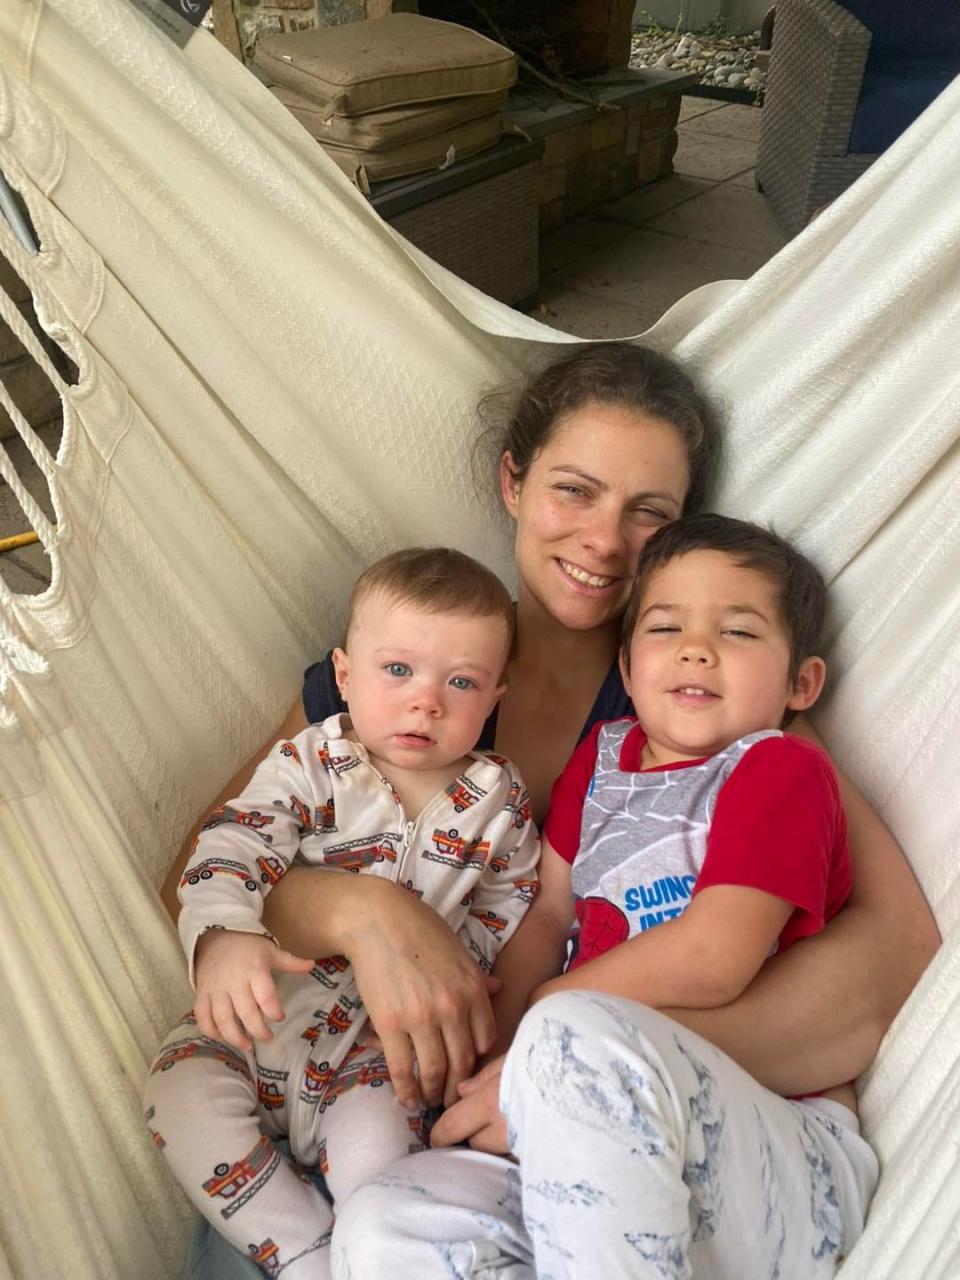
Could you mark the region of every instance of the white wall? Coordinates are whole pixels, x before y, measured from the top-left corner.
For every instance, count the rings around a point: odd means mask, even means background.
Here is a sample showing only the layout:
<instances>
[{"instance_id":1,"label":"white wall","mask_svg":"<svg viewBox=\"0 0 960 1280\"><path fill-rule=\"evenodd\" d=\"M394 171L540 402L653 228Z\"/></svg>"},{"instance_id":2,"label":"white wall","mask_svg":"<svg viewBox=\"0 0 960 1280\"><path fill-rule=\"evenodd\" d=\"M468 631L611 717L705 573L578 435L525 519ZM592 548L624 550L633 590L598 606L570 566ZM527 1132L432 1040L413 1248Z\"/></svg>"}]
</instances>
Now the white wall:
<instances>
[{"instance_id":1,"label":"white wall","mask_svg":"<svg viewBox=\"0 0 960 1280\"><path fill-rule=\"evenodd\" d=\"M723 19L730 34L742 34L758 29L773 0L638 0L635 12L635 21L642 21L641 12L645 11L667 28L679 27L683 30L697 31L718 18Z\"/></svg>"}]
</instances>

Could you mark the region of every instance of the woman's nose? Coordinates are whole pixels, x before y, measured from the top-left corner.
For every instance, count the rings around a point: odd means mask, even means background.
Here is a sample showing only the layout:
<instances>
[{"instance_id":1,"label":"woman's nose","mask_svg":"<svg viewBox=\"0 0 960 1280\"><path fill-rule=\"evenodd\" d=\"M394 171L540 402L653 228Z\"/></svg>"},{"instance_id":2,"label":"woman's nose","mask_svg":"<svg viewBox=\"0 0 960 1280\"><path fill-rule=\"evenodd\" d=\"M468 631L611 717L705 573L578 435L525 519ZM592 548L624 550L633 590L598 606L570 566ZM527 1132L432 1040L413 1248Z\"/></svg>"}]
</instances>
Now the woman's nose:
<instances>
[{"instance_id":1,"label":"woman's nose","mask_svg":"<svg viewBox=\"0 0 960 1280\"><path fill-rule=\"evenodd\" d=\"M582 540L585 547L604 557L622 556L626 550L626 541L622 519L619 512L608 511L601 508L595 511L591 520L583 531Z\"/></svg>"}]
</instances>

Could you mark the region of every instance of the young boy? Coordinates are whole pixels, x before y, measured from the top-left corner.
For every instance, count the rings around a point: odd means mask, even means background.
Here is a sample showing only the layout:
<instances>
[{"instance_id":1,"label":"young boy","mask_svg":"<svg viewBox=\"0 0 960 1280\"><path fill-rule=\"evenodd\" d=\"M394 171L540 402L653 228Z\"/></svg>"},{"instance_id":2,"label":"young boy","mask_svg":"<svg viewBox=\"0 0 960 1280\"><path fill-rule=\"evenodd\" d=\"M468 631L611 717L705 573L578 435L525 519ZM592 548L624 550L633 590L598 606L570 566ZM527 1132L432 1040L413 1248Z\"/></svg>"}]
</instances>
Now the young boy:
<instances>
[{"instance_id":1,"label":"young boy","mask_svg":"<svg viewBox=\"0 0 960 1280\"><path fill-rule=\"evenodd\" d=\"M471 750L500 695L513 635L513 606L502 584L478 563L455 551L414 549L386 557L361 576L353 592L344 648L333 653L337 684L350 710L275 746L240 797L216 810L205 825L181 881L180 933L197 993L196 1009L168 1037L153 1065L145 1093L148 1124L185 1191L215 1227L271 1275L322 1277L333 1216L328 1203L301 1170L320 1170L337 1205L361 1181L425 1141L425 1113L397 1105L381 1054L357 1041L366 1020L351 969L342 957L305 961L280 950L261 923L263 899L293 860L398 880L436 909L487 971L526 909L539 849L521 779L510 762ZM282 1158L270 1139L287 1135L296 1167Z\"/></svg>"},{"instance_id":2,"label":"young boy","mask_svg":"<svg viewBox=\"0 0 960 1280\"><path fill-rule=\"evenodd\" d=\"M490 1273L586 1280L607 1276L800 1279L827 1278L859 1235L877 1174L876 1158L859 1134L850 1086L794 1103L767 1092L713 1046L654 1009L709 1009L735 1000L771 954L816 931L842 906L852 887L843 811L830 763L816 747L781 730L786 718L813 705L823 686L826 666L816 654L824 614L825 586L816 569L778 536L739 521L705 514L663 527L645 546L622 630L621 669L638 717L602 723L578 746L554 788L542 842L539 895L495 968L505 986L494 1001L501 1049L514 1040L497 1082L497 1062L460 1088L464 1098L438 1124L433 1143L444 1146L469 1137L478 1149L430 1151L393 1166L381 1184L357 1192L334 1236L334 1275L380 1275L388 1258L394 1274L428 1280L472 1272L470 1260L482 1258ZM495 1087L516 1167L484 1152L503 1150L489 1096ZM565 974L562 970L574 916L578 925Z\"/></svg>"},{"instance_id":3,"label":"young boy","mask_svg":"<svg viewBox=\"0 0 960 1280\"><path fill-rule=\"evenodd\" d=\"M825 609L825 586L814 566L778 536L753 525L711 514L678 521L659 532L645 547L623 625L620 664L637 717L599 724L577 748L554 787L543 835L539 892L532 910L496 968L505 985L496 1005L500 1043L513 1027L531 989L531 970L546 977L558 972L570 941L566 973L538 987L537 997L557 989L596 988L659 1007L709 1008L736 999L769 956L822 927L844 904L852 885L843 811L830 762L817 747L781 730L785 719L814 705L825 682L825 661L816 655Z\"/></svg>"}]
</instances>

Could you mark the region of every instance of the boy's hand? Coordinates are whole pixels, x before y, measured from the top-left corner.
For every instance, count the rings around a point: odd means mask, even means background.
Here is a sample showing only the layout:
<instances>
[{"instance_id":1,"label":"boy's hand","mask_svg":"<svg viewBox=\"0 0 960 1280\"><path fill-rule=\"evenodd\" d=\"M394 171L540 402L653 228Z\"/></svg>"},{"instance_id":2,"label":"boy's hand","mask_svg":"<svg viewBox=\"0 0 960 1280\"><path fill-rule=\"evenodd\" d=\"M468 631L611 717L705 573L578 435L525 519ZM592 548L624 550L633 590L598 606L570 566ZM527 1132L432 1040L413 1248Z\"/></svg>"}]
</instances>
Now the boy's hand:
<instances>
[{"instance_id":1,"label":"boy's hand","mask_svg":"<svg viewBox=\"0 0 960 1280\"><path fill-rule=\"evenodd\" d=\"M501 1055L487 1063L475 1076L461 1082L457 1088L461 1099L446 1110L434 1126L431 1135L431 1146L436 1147L448 1147L467 1140L471 1148L493 1154L510 1155L506 1120L499 1108L499 1090L505 1055Z\"/></svg>"},{"instance_id":2,"label":"boy's hand","mask_svg":"<svg viewBox=\"0 0 960 1280\"><path fill-rule=\"evenodd\" d=\"M313 967L314 961L295 956L283 950L264 935L212 928L202 935L197 944L195 965L196 999L194 1011L200 1033L244 1051L252 1047L252 1039L268 1041L274 1037L265 1020L277 1022L284 1018L272 976L273 970L308 974Z\"/></svg>"}]
</instances>

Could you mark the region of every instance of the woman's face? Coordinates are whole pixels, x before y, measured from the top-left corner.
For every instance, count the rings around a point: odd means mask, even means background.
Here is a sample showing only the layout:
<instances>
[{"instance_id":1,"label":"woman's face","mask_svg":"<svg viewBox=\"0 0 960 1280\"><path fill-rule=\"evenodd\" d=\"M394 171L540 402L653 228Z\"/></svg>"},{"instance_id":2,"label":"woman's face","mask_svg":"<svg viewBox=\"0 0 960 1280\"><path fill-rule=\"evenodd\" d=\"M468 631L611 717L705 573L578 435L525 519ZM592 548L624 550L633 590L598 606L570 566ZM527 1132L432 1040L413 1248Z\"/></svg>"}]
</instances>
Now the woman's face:
<instances>
[{"instance_id":1,"label":"woman's face","mask_svg":"<svg viewBox=\"0 0 960 1280\"><path fill-rule=\"evenodd\" d=\"M521 483L514 477L509 453L501 461L501 491L506 507L517 523L516 552L521 600L532 599L553 619L573 631L598 628L618 618L625 608L642 546L658 528L680 516L689 481L688 453L676 429L666 422L620 405L591 402L560 419Z\"/></svg>"}]
</instances>

